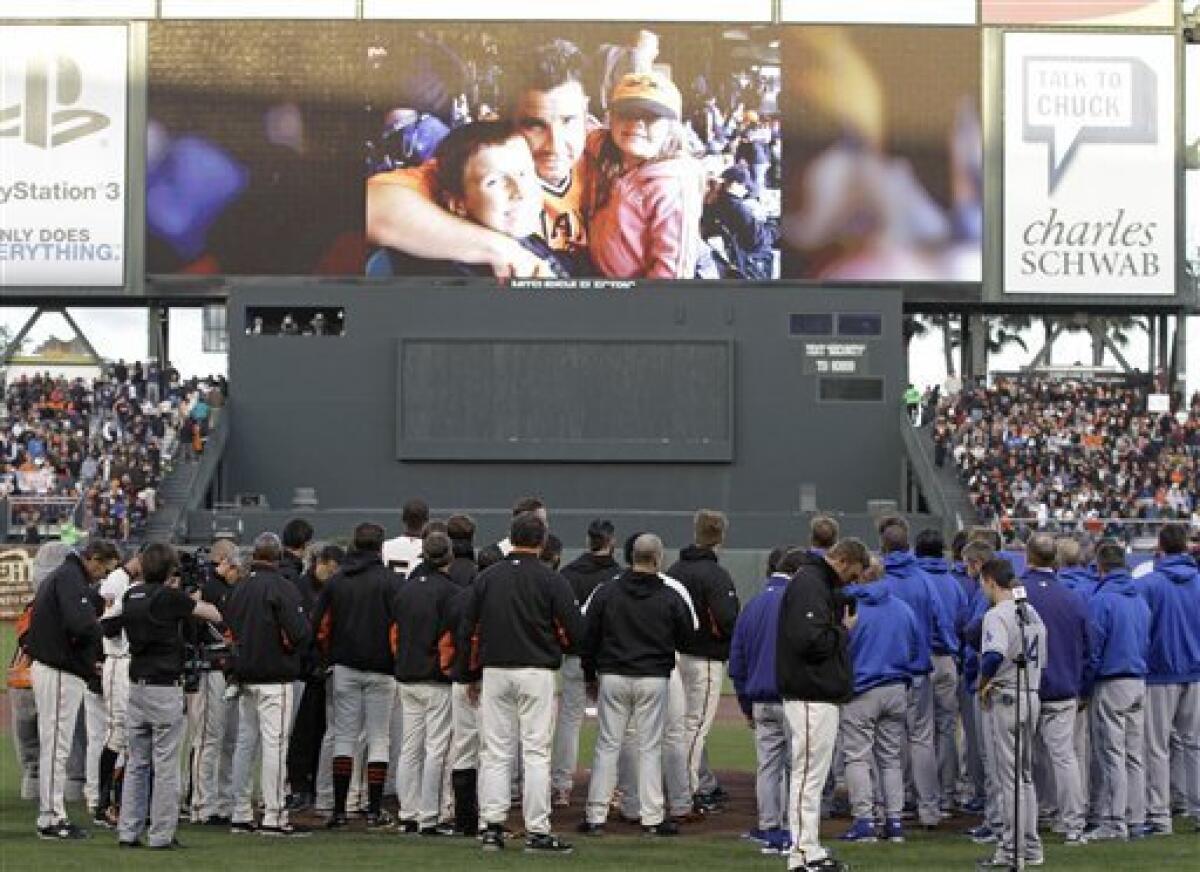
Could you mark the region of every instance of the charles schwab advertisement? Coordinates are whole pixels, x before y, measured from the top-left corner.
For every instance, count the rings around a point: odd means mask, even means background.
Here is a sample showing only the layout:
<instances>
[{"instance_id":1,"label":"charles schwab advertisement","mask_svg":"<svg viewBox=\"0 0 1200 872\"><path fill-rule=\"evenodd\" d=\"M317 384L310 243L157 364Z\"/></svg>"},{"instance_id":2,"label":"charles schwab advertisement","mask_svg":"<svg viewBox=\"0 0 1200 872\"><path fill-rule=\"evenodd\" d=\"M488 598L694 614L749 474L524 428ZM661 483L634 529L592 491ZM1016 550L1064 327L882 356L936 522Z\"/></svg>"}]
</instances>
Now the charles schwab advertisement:
<instances>
[{"instance_id":1,"label":"charles schwab advertisement","mask_svg":"<svg viewBox=\"0 0 1200 872\"><path fill-rule=\"evenodd\" d=\"M1169 35L1011 34L1005 36L1004 159L1004 288L1006 293L1122 295L1165 295L1175 293L1175 190L1174 43Z\"/></svg>"}]
</instances>

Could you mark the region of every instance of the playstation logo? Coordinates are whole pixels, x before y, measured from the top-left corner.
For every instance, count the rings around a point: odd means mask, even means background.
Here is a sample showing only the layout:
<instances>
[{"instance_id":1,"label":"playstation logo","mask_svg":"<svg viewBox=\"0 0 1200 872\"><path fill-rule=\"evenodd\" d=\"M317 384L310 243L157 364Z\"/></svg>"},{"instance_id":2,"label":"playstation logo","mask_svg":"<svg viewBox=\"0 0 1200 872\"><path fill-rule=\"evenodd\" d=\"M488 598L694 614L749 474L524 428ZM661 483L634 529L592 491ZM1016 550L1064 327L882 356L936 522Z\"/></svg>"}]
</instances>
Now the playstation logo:
<instances>
[{"instance_id":1,"label":"playstation logo","mask_svg":"<svg viewBox=\"0 0 1200 872\"><path fill-rule=\"evenodd\" d=\"M41 55L28 58L25 77L25 103L0 108L0 138L22 136L26 143L39 148L55 148L103 130L112 124L110 117L98 111L82 108L71 108L81 99L83 81L79 65L70 58L60 54L54 61L53 95L49 71L50 62L47 57ZM51 111L51 97L58 108Z\"/></svg>"}]
</instances>

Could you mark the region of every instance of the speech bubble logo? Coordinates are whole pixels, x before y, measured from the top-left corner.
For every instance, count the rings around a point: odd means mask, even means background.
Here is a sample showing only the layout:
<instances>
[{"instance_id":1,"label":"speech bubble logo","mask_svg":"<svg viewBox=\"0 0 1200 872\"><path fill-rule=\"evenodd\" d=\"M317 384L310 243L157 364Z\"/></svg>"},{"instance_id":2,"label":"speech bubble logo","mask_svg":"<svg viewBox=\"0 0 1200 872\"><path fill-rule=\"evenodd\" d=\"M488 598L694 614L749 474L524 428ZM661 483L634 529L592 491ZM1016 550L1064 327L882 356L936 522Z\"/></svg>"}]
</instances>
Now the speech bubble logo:
<instances>
[{"instance_id":1,"label":"speech bubble logo","mask_svg":"<svg viewBox=\"0 0 1200 872\"><path fill-rule=\"evenodd\" d=\"M1025 57L1023 72L1023 140L1030 143L1043 142L1047 144L1049 192L1053 193L1069 168L1080 146L1085 143L1108 144L1144 144L1157 142L1157 74L1140 59L1132 57Z\"/></svg>"}]
</instances>

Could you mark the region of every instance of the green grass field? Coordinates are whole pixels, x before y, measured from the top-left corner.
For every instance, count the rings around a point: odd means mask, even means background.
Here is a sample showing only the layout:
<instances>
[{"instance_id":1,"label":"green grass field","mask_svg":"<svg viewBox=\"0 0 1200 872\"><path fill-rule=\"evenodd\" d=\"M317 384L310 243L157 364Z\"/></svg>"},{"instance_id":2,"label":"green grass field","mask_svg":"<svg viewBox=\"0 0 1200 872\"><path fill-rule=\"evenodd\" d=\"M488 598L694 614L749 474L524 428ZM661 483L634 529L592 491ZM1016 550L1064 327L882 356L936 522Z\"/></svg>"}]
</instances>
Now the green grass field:
<instances>
[{"instance_id":1,"label":"green grass field","mask_svg":"<svg viewBox=\"0 0 1200 872\"><path fill-rule=\"evenodd\" d=\"M9 724L0 725L4 744L0 751L0 872L11 870L77 870L87 872L107 868L126 870L240 870L244 869L333 870L351 869L490 870L550 868L622 872L642 869L734 872L738 870L782 872L784 859L764 856L734 832L685 835L670 841L647 841L623 827L600 839L574 836L574 818L556 821L577 848L571 857L552 858L524 855L516 842L501 854L483 854L475 843L456 839L434 844L415 838L360 832L315 835L303 840L270 840L254 836L233 836L226 831L181 825L178 834L187 849L175 852L117 851L115 834L97 829L89 841L67 844L38 841L34 833L35 804L19 800L19 776L8 732ZM988 851L947 830L931 834L911 834L905 845L876 844L839 847L833 836L848 824L841 820L829 822L827 843L856 870L920 870L926 872L969 870ZM1064 848L1051 838L1047 840L1047 867L1078 870L1200 870L1200 838L1181 822L1180 835L1128 844ZM750 730L740 724L717 724L710 739L711 763L716 770L750 772L754 767ZM588 766L595 731L585 724L581 766ZM0 623L0 651L7 666L11 643L11 629ZM735 793L735 801L749 810L753 799L747 793ZM85 822L84 808L71 807L73 820Z\"/></svg>"}]
</instances>

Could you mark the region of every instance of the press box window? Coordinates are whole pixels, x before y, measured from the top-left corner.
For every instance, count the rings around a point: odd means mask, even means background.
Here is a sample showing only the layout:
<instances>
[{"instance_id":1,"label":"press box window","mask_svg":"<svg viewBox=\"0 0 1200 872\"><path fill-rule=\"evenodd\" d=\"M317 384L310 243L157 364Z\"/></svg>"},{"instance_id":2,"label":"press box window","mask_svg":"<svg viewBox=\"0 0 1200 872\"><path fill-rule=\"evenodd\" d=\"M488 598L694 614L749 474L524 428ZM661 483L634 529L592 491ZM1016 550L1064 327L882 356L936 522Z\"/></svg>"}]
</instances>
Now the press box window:
<instances>
[{"instance_id":1,"label":"press box window","mask_svg":"<svg viewBox=\"0 0 1200 872\"><path fill-rule=\"evenodd\" d=\"M245 331L247 335L342 336L345 329L345 311L340 307L312 307L259 306L246 308Z\"/></svg>"},{"instance_id":2,"label":"press box window","mask_svg":"<svg viewBox=\"0 0 1200 872\"><path fill-rule=\"evenodd\" d=\"M837 378L827 377L819 379L819 400L825 402L883 402L883 378Z\"/></svg>"},{"instance_id":3,"label":"press box window","mask_svg":"<svg viewBox=\"0 0 1200 872\"><path fill-rule=\"evenodd\" d=\"M837 330L839 336L882 336L882 316L878 314L839 314Z\"/></svg>"},{"instance_id":4,"label":"press box window","mask_svg":"<svg viewBox=\"0 0 1200 872\"><path fill-rule=\"evenodd\" d=\"M829 336L833 334L833 315L828 313L812 313L808 314L790 314L789 334L796 336Z\"/></svg>"}]
</instances>

